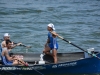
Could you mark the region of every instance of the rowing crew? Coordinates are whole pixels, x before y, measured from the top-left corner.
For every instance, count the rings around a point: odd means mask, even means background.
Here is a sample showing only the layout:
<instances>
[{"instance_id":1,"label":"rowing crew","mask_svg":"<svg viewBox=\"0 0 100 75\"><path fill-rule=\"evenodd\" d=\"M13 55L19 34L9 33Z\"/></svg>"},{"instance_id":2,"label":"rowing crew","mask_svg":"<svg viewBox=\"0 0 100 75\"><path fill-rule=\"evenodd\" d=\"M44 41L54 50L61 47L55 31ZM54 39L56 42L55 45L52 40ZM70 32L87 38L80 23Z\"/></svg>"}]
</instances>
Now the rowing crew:
<instances>
[{"instance_id":1,"label":"rowing crew","mask_svg":"<svg viewBox=\"0 0 100 75\"><path fill-rule=\"evenodd\" d=\"M12 46L12 42L10 40L6 40L6 48L2 50L1 57L2 61L4 65L24 65L28 63L26 63L21 59L13 55L14 56L10 56L9 53L9 48L10 50Z\"/></svg>"},{"instance_id":2,"label":"rowing crew","mask_svg":"<svg viewBox=\"0 0 100 75\"><path fill-rule=\"evenodd\" d=\"M1 52L1 56L2 62L4 65L20 65L18 64L24 65L21 63L25 63L26 62L22 61L23 57L19 55L16 55L10 56L9 52L13 49L11 48L13 48L22 44L23 43L19 43L15 44L14 43L10 41L10 35L7 33L4 34L4 39L1 44L1 50L0 48ZM20 61L20 62L19 63L19 61Z\"/></svg>"},{"instance_id":3,"label":"rowing crew","mask_svg":"<svg viewBox=\"0 0 100 75\"><path fill-rule=\"evenodd\" d=\"M27 64L26 65L28 64L26 63L21 59L16 56L11 56L9 55L9 51L16 46L20 45L22 43L19 43L15 45L13 45L15 44L11 42L9 37L11 36L7 33L5 34L4 35L4 41L1 43L2 51L1 53L2 61L5 65L20 65L18 64L23 65ZM57 48L58 50L57 36L58 35L55 31L55 28L53 24L51 22L49 25L48 23L47 29L49 32L48 33L48 37L47 41L45 45L45 47L43 51L43 53L48 54L52 56L53 56L54 60L54 63L57 63ZM53 53L50 52L51 50L52 52Z\"/></svg>"}]
</instances>

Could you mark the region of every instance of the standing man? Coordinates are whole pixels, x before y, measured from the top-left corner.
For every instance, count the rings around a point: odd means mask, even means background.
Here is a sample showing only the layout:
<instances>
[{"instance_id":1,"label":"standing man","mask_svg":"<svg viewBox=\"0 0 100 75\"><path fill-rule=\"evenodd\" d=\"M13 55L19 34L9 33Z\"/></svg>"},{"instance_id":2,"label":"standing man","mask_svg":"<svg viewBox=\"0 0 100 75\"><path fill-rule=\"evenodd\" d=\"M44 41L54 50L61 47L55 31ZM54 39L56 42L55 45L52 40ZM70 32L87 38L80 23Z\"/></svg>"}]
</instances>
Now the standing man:
<instances>
[{"instance_id":1,"label":"standing man","mask_svg":"<svg viewBox=\"0 0 100 75\"><path fill-rule=\"evenodd\" d=\"M47 41L45 45L45 47L43 51L43 53L52 55L54 59L54 63L57 63L57 51L58 47L57 38L58 33L57 35L55 31L54 32L55 29L53 24L51 22L49 25L48 23L47 29L49 32L48 33L48 37ZM50 50L52 50L52 53L50 53Z\"/></svg>"}]
</instances>

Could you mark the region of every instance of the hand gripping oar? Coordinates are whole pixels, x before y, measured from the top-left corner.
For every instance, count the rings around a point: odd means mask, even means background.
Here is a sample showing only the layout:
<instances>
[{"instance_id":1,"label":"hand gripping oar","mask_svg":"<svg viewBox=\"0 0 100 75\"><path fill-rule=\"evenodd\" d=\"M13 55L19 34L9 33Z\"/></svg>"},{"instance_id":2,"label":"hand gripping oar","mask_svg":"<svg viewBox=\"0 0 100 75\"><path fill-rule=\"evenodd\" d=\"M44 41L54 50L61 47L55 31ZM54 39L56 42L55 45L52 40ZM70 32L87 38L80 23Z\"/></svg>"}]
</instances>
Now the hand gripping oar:
<instances>
[{"instance_id":1,"label":"hand gripping oar","mask_svg":"<svg viewBox=\"0 0 100 75\"><path fill-rule=\"evenodd\" d=\"M41 75L45 75L39 71L35 69L33 69L34 71ZM18 62L20 62L26 66L31 68L28 64L21 62L23 61L18 60ZM17 59L16 58L16 60L17 60Z\"/></svg>"},{"instance_id":2,"label":"hand gripping oar","mask_svg":"<svg viewBox=\"0 0 100 75\"><path fill-rule=\"evenodd\" d=\"M27 46L23 44L18 45L21 46L28 48L31 48L31 46ZM15 43L13 44L19 44L17 43L13 42Z\"/></svg>"},{"instance_id":3,"label":"hand gripping oar","mask_svg":"<svg viewBox=\"0 0 100 75\"><path fill-rule=\"evenodd\" d=\"M30 48L31 48L31 46L27 46L23 44L19 45L25 47Z\"/></svg>"},{"instance_id":4,"label":"hand gripping oar","mask_svg":"<svg viewBox=\"0 0 100 75\"><path fill-rule=\"evenodd\" d=\"M67 42L72 45L76 47L89 54L92 55L92 56L97 58L100 59L100 57L99 57L95 54L83 49L80 47L72 43L72 42L65 39L57 34L54 34L52 31L51 33L57 36L61 39L65 41L66 42Z\"/></svg>"}]
</instances>

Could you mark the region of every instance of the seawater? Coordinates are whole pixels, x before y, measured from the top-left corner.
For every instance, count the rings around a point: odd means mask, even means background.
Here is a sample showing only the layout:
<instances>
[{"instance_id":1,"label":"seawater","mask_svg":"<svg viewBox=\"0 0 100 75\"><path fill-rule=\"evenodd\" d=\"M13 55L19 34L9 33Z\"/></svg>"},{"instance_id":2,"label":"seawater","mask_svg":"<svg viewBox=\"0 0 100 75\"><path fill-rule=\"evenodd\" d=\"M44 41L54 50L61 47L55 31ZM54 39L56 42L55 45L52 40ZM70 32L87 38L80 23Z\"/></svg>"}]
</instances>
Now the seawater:
<instances>
[{"instance_id":1,"label":"seawater","mask_svg":"<svg viewBox=\"0 0 100 75\"><path fill-rule=\"evenodd\" d=\"M8 0L0 0L0 39L2 39L4 33L9 33L10 35L11 40L17 43L17 42L21 42L26 45L31 46L33 47L28 49L27 48L20 46L17 47L12 50L12 51L17 52L37 52L41 53L44 48L44 45L47 39L47 35L48 31L47 30L47 26L49 23L53 23L55 25L56 31L58 34L68 40L82 48L86 50L86 49L90 48L94 48L94 49L99 51L100 45L100 4L100 0ZM71 52L82 51L58 38L59 47L58 52Z\"/></svg>"}]
</instances>

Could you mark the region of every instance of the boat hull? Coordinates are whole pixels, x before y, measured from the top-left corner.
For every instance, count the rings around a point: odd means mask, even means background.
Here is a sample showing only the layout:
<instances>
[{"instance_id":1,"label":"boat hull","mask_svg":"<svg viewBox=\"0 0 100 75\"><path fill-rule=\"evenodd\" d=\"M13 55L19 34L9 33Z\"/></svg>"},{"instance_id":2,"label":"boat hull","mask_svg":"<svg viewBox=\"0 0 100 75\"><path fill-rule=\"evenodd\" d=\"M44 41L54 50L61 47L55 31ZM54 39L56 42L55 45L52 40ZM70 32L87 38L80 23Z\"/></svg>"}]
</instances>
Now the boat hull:
<instances>
[{"instance_id":1,"label":"boat hull","mask_svg":"<svg viewBox=\"0 0 100 75\"><path fill-rule=\"evenodd\" d=\"M0 72L1 74L11 72L12 73L19 74L23 74L23 75L27 74L28 75L28 74L41 75L40 73L47 75L51 75L55 74L59 75L58 74L62 75L67 74L96 74L100 73L100 60L94 57L92 57L90 58L82 59L74 61L68 62L59 63L55 64L49 64L37 65L23 66L3 66L5 65L0 66ZM99 54L96 56L100 57L100 54Z\"/></svg>"}]
</instances>

